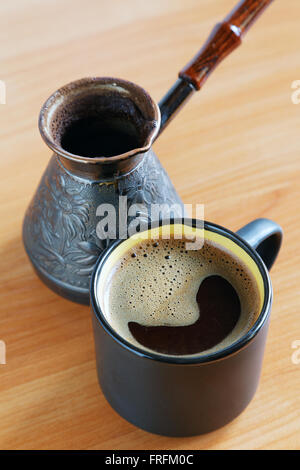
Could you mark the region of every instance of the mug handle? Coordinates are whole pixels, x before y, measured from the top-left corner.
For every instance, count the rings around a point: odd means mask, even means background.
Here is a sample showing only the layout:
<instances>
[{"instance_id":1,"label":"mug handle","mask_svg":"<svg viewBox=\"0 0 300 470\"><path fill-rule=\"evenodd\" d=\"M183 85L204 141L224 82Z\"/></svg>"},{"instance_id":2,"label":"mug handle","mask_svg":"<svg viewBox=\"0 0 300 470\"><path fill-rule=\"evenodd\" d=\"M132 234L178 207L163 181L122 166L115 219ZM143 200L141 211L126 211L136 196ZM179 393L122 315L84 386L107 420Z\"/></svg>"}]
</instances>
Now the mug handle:
<instances>
[{"instance_id":1,"label":"mug handle","mask_svg":"<svg viewBox=\"0 0 300 470\"><path fill-rule=\"evenodd\" d=\"M271 220L264 218L259 218L249 223L236 232L239 236L245 240L250 246L256 250L264 262L269 271L270 270L279 252L281 246L283 234L282 228L278 224Z\"/></svg>"}]
</instances>

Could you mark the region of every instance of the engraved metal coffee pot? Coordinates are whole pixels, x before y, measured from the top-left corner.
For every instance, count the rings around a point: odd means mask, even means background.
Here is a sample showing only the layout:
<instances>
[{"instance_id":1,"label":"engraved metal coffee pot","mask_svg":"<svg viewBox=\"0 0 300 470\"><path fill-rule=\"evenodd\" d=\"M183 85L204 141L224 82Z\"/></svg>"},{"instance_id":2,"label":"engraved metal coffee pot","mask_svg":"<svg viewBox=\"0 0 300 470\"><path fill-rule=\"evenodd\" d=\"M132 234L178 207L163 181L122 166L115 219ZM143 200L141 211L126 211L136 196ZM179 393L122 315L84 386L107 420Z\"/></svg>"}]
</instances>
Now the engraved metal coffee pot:
<instances>
[{"instance_id":1,"label":"engraved metal coffee pot","mask_svg":"<svg viewBox=\"0 0 300 470\"><path fill-rule=\"evenodd\" d=\"M127 205L140 204L150 210L145 216L152 218L150 204L164 204L175 207L172 214L179 217L183 216L183 205L168 176L151 147L154 140L193 93L201 88L209 75L222 60L241 43L242 37L262 11L270 4L272 0L242 0L224 21L215 27L207 41L196 56L180 73L177 81L158 106L142 88L128 81L112 78L87 78L73 82L57 90L45 103L40 112L39 127L42 137L54 153L26 213L23 226L23 238L26 251L38 275L48 286L61 295L74 301L88 304L90 277L98 257L111 242L111 238L98 238L96 230L98 221L97 208L103 204L113 204L118 215L121 196L127 196ZM80 142L80 126L76 125L84 120L88 136L95 123L107 122L112 133L111 148L102 155L83 154L74 150L67 138L69 131L73 129L72 137L83 148L89 148L91 142ZM119 152L112 149L122 149L121 136L126 136L127 147Z\"/></svg>"}]
</instances>

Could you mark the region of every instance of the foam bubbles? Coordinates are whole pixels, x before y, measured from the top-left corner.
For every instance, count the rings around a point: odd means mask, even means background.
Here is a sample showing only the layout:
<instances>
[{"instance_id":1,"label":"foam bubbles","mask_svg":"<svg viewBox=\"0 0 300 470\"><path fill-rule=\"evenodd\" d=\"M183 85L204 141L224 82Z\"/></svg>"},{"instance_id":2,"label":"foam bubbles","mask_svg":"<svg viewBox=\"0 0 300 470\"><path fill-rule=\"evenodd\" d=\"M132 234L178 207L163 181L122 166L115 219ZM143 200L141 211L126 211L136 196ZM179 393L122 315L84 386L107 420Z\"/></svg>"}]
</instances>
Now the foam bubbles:
<instances>
[{"instance_id":1,"label":"foam bubbles","mask_svg":"<svg viewBox=\"0 0 300 470\"><path fill-rule=\"evenodd\" d=\"M233 331L220 343L209 351L213 351L226 347L248 331L258 316L259 302L259 295L257 286L252 274L246 265L232 254L225 250L222 246L206 240L202 249L187 251L185 247L185 240L163 240L157 241L146 241L129 250L117 264L112 272L105 289L106 295L104 301L104 313L109 323L120 335L133 344L140 346L130 332L128 326L128 322L137 322L142 325L149 326L184 326L194 324L199 319L199 309L196 299L197 293L202 280L211 275L220 275L229 281L235 289L239 296L241 304L241 315ZM204 350L201 354L209 352Z\"/></svg>"}]
</instances>

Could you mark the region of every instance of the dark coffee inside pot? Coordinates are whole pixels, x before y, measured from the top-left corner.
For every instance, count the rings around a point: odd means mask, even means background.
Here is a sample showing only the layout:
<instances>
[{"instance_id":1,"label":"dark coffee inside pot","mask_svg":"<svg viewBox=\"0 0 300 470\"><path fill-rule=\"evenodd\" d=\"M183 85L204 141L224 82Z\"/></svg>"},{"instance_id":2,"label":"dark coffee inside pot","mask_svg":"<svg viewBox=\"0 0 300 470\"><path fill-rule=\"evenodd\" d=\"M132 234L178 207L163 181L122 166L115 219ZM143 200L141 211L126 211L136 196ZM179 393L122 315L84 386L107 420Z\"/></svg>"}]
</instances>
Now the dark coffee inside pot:
<instances>
[{"instance_id":1,"label":"dark coffee inside pot","mask_svg":"<svg viewBox=\"0 0 300 470\"><path fill-rule=\"evenodd\" d=\"M109 120L105 117L86 117L72 122L66 129L61 139L61 144L62 148L73 154L85 157L109 157L122 154L139 147L140 145L136 130L133 124L116 118Z\"/></svg>"},{"instance_id":2,"label":"dark coffee inside pot","mask_svg":"<svg viewBox=\"0 0 300 470\"><path fill-rule=\"evenodd\" d=\"M117 156L144 147L150 134L157 125L157 122L153 120L153 116L149 117L149 102L142 96L137 103L135 95L131 96L130 92L110 83L104 84L95 84L95 88L92 92L80 87L76 90L76 94L70 92L59 104L54 111L52 118L50 131L53 139L58 145L68 152L74 155L88 158Z\"/></svg>"},{"instance_id":3,"label":"dark coffee inside pot","mask_svg":"<svg viewBox=\"0 0 300 470\"><path fill-rule=\"evenodd\" d=\"M128 250L116 264L105 287L103 308L105 316L115 331L132 344L161 354L183 356L211 352L226 348L247 332L259 314L259 291L255 280L250 270L244 262L225 248L211 241L205 240L203 248L196 250L186 250L185 240L172 239L147 240Z\"/></svg>"}]
</instances>

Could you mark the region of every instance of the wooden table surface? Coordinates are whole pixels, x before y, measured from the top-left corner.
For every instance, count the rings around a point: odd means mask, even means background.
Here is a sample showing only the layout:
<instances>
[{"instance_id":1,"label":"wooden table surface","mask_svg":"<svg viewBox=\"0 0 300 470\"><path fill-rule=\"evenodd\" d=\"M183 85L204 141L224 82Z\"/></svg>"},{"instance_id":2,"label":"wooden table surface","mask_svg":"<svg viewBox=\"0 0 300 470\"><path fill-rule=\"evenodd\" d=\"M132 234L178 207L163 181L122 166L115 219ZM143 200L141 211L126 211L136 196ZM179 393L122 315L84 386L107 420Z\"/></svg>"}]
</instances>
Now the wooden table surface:
<instances>
[{"instance_id":1,"label":"wooden table surface","mask_svg":"<svg viewBox=\"0 0 300 470\"><path fill-rule=\"evenodd\" d=\"M67 82L86 76L115 76L137 82L158 101L176 79L178 70L191 58L206 38L213 25L227 14L234 4L234 0L154 0L150 2L134 0L12 0L0 4L0 79L6 83L6 104L0 104L1 224L0 340L5 342L7 350L6 365L0 365L0 449L300 449L300 372L299 355L291 344L300 338L299 300L300 170L300 106L292 103L292 82L299 79L300 57L299 0L275 1L247 35L242 46L217 69L200 92L195 96L153 146L185 203L205 203L205 218L235 230L256 217L269 217L280 223L284 230L284 243L278 260L272 271L274 302L260 385L253 401L235 421L216 432L193 438L170 438L153 435L138 429L121 418L108 405L97 384L92 330L89 309L61 298L45 287L35 274L24 252L21 236L21 227L23 215L50 157L50 152L41 140L37 127L37 118L42 103L56 89Z\"/></svg>"}]
</instances>

